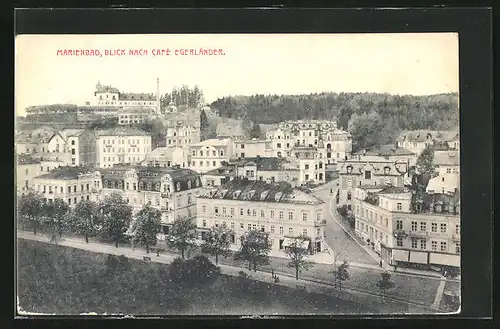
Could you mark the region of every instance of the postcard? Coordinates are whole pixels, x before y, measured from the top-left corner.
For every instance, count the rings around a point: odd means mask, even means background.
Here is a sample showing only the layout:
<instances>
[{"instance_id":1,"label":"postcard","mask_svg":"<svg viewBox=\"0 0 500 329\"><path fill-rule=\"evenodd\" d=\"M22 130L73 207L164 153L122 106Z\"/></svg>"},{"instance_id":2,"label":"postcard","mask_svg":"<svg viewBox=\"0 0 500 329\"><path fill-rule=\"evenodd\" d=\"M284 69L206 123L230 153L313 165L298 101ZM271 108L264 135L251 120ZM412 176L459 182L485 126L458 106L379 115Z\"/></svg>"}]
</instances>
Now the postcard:
<instances>
[{"instance_id":1,"label":"postcard","mask_svg":"<svg viewBox=\"0 0 500 329\"><path fill-rule=\"evenodd\" d=\"M236 315L240 316L329 315L448 314L460 312L461 288L459 78L458 33L424 33L368 34L258 34L18 35L15 40L15 146L17 206L17 295L19 315Z\"/></svg>"}]
</instances>

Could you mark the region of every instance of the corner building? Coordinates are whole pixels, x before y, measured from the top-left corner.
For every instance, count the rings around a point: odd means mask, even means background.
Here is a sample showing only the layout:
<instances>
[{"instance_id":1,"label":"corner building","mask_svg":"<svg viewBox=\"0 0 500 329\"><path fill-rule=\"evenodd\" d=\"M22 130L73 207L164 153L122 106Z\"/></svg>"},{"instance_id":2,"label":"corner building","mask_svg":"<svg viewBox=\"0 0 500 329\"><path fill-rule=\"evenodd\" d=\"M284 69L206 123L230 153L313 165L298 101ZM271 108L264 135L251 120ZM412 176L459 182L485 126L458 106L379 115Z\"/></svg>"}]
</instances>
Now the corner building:
<instances>
[{"instance_id":1,"label":"corner building","mask_svg":"<svg viewBox=\"0 0 500 329\"><path fill-rule=\"evenodd\" d=\"M268 233L272 246L272 251L283 251L292 237L303 235L310 237L308 248L310 253L321 252L327 246L324 239L325 233L324 229L326 222L323 216L324 202L314 196L293 188L287 182L271 183L236 178L218 187L198 196L197 212L198 216L197 223L201 236L209 229L221 225L225 225L236 233L231 238L231 249L235 250L241 248L240 237L249 231L256 230Z\"/></svg>"}]
</instances>

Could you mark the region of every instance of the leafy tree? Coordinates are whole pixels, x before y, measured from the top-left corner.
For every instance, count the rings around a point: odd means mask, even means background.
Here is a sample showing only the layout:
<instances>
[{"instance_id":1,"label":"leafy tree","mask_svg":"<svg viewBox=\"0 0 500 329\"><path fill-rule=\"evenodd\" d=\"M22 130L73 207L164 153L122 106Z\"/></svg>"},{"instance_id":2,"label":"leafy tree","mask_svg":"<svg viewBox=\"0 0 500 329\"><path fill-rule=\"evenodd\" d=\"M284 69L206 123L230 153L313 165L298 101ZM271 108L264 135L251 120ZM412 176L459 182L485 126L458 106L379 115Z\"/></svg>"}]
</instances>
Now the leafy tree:
<instances>
[{"instance_id":1,"label":"leafy tree","mask_svg":"<svg viewBox=\"0 0 500 329\"><path fill-rule=\"evenodd\" d=\"M235 233L224 225L212 228L211 230L207 231L203 238L202 250L206 251L206 252L215 257L216 265L218 264L219 255L226 257L230 255L230 251L229 249L231 242L231 236Z\"/></svg>"},{"instance_id":2,"label":"leafy tree","mask_svg":"<svg viewBox=\"0 0 500 329\"><path fill-rule=\"evenodd\" d=\"M299 278L299 272L303 270L309 270L315 264L303 258L308 254L308 250L303 248L304 242L310 242L310 238L304 235L292 238L292 243L286 247L285 252L286 256L291 260L287 265L288 267L295 268L295 272L296 280L300 279Z\"/></svg>"},{"instance_id":3,"label":"leafy tree","mask_svg":"<svg viewBox=\"0 0 500 329\"><path fill-rule=\"evenodd\" d=\"M136 218L132 225L132 229L133 235L132 241L134 245L140 245L145 246L147 254L150 246L155 246L157 242L157 235L161 229L161 212L147 205L137 213Z\"/></svg>"},{"instance_id":4,"label":"leafy tree","mask_svg":"<svg viewBox=\"0 0 500 329\"><path fill-rule=\"evenodd\" d=\"M70 213L70 220L72 228L78 233L85 236L86 243L90 242L89 241L89 236L92 236L96 234L98 230L98 206L96 203L89 200L81 200Z\"/></svg>"},{"instance_id":5,"label":"leafy tree","mask_svg":"<svg viewBox=\"0 0 500 329\"><path fill-rule=\"evenodd\" d=\"M200 117L200 126L201 140L207 140L210 132L209 131L210 128L207 116L204 110L201 110Z\"/></svg>"},{"instance_id":6,"label":"leafy tree","mask_svg":"<svg viewBox=\"0 0 500 329\"><path fill-rule=\"evenodd\" d=\"M235 253L235 260L241 260L249 262L249 269L253 267L254 271L257 271L257 265L264 265L269 264L269 259L268 254L271 248L271 244L267 233L253 230L246 234L241 236L241 247L239 251Z\"/></svg>"},{"instance_id":7,"label":"leafy tree","mask_svg":"<svg viewBox=\"0 0 500 329\"><path fill-rule=\"evenodd\" d=\"M198 255L191 259L185 260L176 257L169 267L170 277L173 281L182 285L195 285L199 284L203 285L214 281L220 273L220 269L212 263L210 261L206 256Z\"/></svg>"},{"instance_id":8,"label":"leafy tree","mask_svg":"<svg viewBox=\"0 0 500 329\"><path fill-rule=\"evenodd\" d=\"M382 126L383 124L382 119L379 114L373 111L374 112L359 114L354 114L349 121L348 126L348 130L353 137L353 152L364 149L369 149L369 148L380 144Z\"/></svg>"},{"instance_id":9,"label":"leafy tree","mask_svg":"<svg viewBox=\"0 0 500 329\"><path fill-rule=\"evenodd\" d=\"M347 260L344 260L342 264L335 268L333 272L334 278L335 286L339 285L338 286L341 291L342 288L342 283L350 278L350 275L347 270L348 270L349 264Z\"/></svg>"},{"instance_id":10,"label":"leafy tree","mask_svg":"<svg viewBox=\"0 0 500 329\"><path fill-rule=\"evenodd\" d=\"M190 250L196 247L196 242L197 234L196 230L197 226L190 218L182 217L175 220L174 221L169 233L166 237L166 241L167 245L171 247L180 251L183 260L185 257L185 253Z\"/></svg>"},{"instance_id":11,"label":"leafy tree","mask_svg":"<svg viewBox=\"0 0 500 329\"><path fill-rule=\"evenodd\" d=\"M109 241L113 242L118 249L118 243L124 240L125 234L129 228L132 218L132 209L119 193L113 193L105 198L99 208L101 225L102 225L101 232L103 237Z\"/></svg>"},{"instance_id":12,"label":"leafy tree","mask_svg":"<svg viewBox=\"0 0 500 329\"><path fill-rule=\"evenodd\" d=\"M33 232L36 236L37 229L40 225L42 220L42 197L38 193L34 192L29 192L29 193L21 197L19 201L18 207L18 211L22 219L27 221L28 225L33 229Z\"/></svg>"},{"instance_id":13,"label":"leafy tree","mask_svg":"<svg viewBox=\"0 0 500 329\"><path fill-rule=\"evenodd\" d=\"M427 146L421 153L418 157L417 159L416 166L420 174L426 174L431 176L434 174L436 167L433 162L434 160L434 151L432 147L431 146Z\"/></svg>"},{"instance_id":14,"label":"leafy tree","mask_svg":"<svg viewBox=\"0 0 500 329\"><path fill-rule=\"evenodd\" d=\"M130 266L129 262L127 257L123 255L118 256L110 254L107 258L105 263L107 271L108 274L112 274L116 275L118 271L119 272L122 272L128 270Z\"/></svg>"},{"instance_id":15,"label":"leafy tree","mask_svg":"<svg viewBox=\"0 0 500 329\"><path fill-rule=\"evenodd\" d=\"M384 296L384 299L387 291L395 286L393 282L390 280L391 276L391 274L387 272L382 272L381 274L381 278L377 283L377 287L380 289Z\"/></svg>"},{"instance_id":16,"label":"leafy tree","mask_svg":"<svg viewBox=\"0 0 500 329\"><path fill-rule=\"evenodd\" d=\"M69 205L60 198L56 198L51 202L45 202L42 207L42 210L46 226L50 229L52 234L51 239L56 242L57 237L61 238L63 230L67 229L66 215L69 211Z\"/></svg>"},{"instance_id":17,"label":"leafy tree","mask_svg":"<svg viewBox=\"0 0 500 329\"><path fill-rule=\"evenodd\" d=\"M250 132L250 138L254 138L259 139L261 138L261 129L259 124L254 124Z\"/></svg>"}]
</instances>

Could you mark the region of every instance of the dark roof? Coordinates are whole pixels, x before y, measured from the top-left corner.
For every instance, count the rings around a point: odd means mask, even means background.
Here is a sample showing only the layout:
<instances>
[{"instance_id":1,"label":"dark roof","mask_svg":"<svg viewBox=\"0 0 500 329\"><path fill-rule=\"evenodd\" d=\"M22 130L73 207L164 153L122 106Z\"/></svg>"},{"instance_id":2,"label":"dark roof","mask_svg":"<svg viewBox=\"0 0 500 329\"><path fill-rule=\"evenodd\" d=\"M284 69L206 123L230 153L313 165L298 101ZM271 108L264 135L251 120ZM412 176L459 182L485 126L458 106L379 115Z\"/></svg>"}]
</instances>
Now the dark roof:
<instances>
[{"instance_id":1,"label":"dark roof","mask_svg":"<svg viewBox=\"0 0 500 329\"><path fill-rule=\"evenodd\" d=\"M230 165L226 165L209 171L201 174L204 175L213 175L220 176L235 175L235 167Z\"/></svg>"},{"instance_id":2,"label":"dark roof","mask_svg":"<svg viewBox=\"0 0 500 329\"><path fill-rule=\"evenodd\" d=\"M371 170L375 176L400 176L405 173L407 169L405 164L390 161L384 162L375 162L367 161L363 162L348 160L340 163L339 174L344 175L362 175L364 171L362 169ZM384 172L386 167L390 169L388 173ZM352 169L350 173L348 171L348 167L351 167Z\"/></svg>"},{"instance_id":3,"label":"dark roof","mask_svg":"<svg viewBox=\"0 0 500 329\"><path fill-rule=\"evenodd\" d=\"M284 158L276 157L251 157L237 160L230 162L230 164L235 164L239 166L243 166L252 163L257 166L257 170L266 171L271 171L284 170L284 163L290 163L290 161Z\"/></svg>"},{"instance_id":4,"label":"dark roof","mask_svg":"<svg viewBox=\"0 0 500 329\"><path fill-rule=\"evenodd\" d=\"M399 147L390 144L388 145L382 145L376 148L373 148L365 151L366 150L363 150L356 152L356 155L372 155L385 157L402 155L415 155L415 153L405 148Z\"/></svg>"},{"instance_id":5,"label":"dark roof","mask_svg":"<svg viewBox=\"0 0 500 329\"><path fill-rule=\"evenodd\" d=\"M115 93L119 93L119 91L118 89L111 86L101 85L99 82L96 86L96 93L101 93L108 92Z\"/></svg>"},{"instance_id":6,"label":"dark roof","mask_svg":"<svg viewBox=\"0 0 500 329\"><path fill-rule=\"evenodd\" d=\"M303 192L296 188L292 188L290 184L286 182L269 183L262 181L256 181L236 178L219 187L217 190L209 192L199 197L201 198L212 199L221 199L247 201L264 202L292 203L303 204L322 204L324 202L313 195Z\"/></svg>"},{"instance_id":7,"label":"dark roof","mask_svg":"<svg viewBox=\"0 0 500 329\"><path fill-rule=\"evenodd\" d=\"M450 166L459 166L460 164L460 156L458 151L454 150L450 151L436 151L434 154L433 164L439 166L447 165Z\"/></svg>"},{"instance_id":8,"label":"dark roof","mask_svg":"<svg viewBox=\"0 0 500 329\"><path fill-rule=\"evenodd\" d=\"M420 142L425 142L426 140L435 141L449 141L454 140L457 134L457 130L445 131L418 130L412 131L406 131L401 133L397 140L399 141Z\"/></svg>"},{"instance_id":9,"label":"dark roof","mask_svg":"<svg viewBox=\"0 0 500 329\"><path fill-rule=\"evenodd\" d=\"M17 164L20 165L36 164L40 164L41 162L41 161L32 157L28 155L20 154L22 155L17 155Z\"/></svg>"},{"instance_id":10,"label":"dark roof","mask_svg":"<svg viewBox=\"0 0 500 329\"><path fill-rule=\"evenodd\" d=\"M86 174L95 173L96 169L89 167L71 167L65 166L67 167L58 167L47 173L36 177L42 179L53 179L70 180L77 179L80 174Z\"/></svg>"},{"instance_id":11,"label":"dark roof","mask_svg":"<svg viewBox=\"0 0 500 329\"><path fill-rule=\"evenodd\" d=\"M410 193L410 191L408 188L404 187L387 186L377 193L380 194L395 194Z\"/></svg>"}]
</instances>

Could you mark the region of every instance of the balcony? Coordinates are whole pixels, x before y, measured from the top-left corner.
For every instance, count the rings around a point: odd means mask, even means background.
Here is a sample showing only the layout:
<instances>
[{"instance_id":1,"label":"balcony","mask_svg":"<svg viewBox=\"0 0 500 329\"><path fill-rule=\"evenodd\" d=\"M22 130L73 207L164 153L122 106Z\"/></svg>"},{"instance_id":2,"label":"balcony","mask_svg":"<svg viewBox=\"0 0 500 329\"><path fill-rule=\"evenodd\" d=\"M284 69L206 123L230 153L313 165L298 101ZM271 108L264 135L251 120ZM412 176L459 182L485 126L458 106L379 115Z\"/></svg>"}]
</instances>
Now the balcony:
<instances>
[{"instance_id":1,"label":"balcony","mask_svg":"<svg viewBox=\"0 0 500 329\"><path fill-rule=\"evenodd\" d=\"M395 237L398 238L405 238L407 236L406 231L401 229L396 229L398 230L394 230L394 233L393 231Z\"/></svg>"},{"instance_id":2,"label":"balcony","mask_svg":"<svg viewBox=\"0 0 500 329\"><path fill-rule=\"evenodd\" d=\"M426 231L410 231L409 234L410 237L415 238L424 239L428 239L429 237L429 233Z\"/></svg>"}]
</instances>

